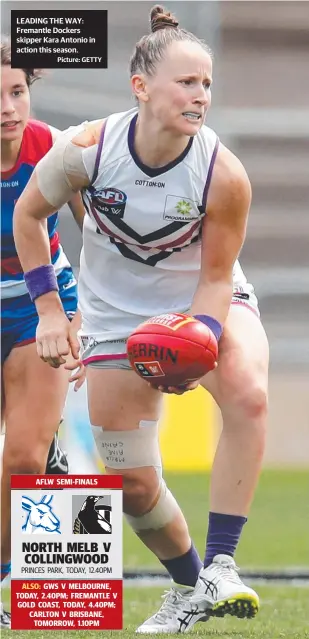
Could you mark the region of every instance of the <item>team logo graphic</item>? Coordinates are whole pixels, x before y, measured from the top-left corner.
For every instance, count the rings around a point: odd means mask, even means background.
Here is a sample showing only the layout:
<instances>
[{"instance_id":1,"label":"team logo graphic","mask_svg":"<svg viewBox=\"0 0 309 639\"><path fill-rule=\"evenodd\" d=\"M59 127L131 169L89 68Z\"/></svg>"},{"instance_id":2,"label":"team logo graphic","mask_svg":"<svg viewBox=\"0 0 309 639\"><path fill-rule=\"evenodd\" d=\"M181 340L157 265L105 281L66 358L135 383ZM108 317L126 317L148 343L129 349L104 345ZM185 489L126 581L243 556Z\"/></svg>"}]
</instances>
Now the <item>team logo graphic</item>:
<instances>
[{"instance_id":1,"label":"team logo graphic","mask_svg":"<svg viewBox=\"0 0 309 639\"><path fill-rule=\"evenodd\" d=\"M118 218L123 218L127 199L127 195L123 192L117 189L111 187L111 188L102 189L99 191L95 190L92 194L92 203L98 213L102 213L109 216L115 216Z\"/></svg>"},{"instance_id":2,"label":"team logo graphic","mask_svg":"<svg viewBox=\"0 0 309 639\"><path fill-rule=\"evenodd\" d=\"M61 534L60 525L60 520L54 512L51 503L53 499L53 495L44 495L40 502L36 502L27 496L22 496L22 508L26 515L22 530L26 534L35 534L54 533Z\"/></svg>"},{"instance_id":3,"label":"team logo graphic","mask_svg":"<svg viewBox=\"0 0 309 639\"><path fill-rule=\"evenodd\" d=\"M165 207L163 216L165 220L189 222L188 221L194 220L200 217L201 213L199 209L198 202L192 200L188 198L180 198L177 196L171 195L167 195L165 203Z\"/></svg>"},{"instance_id":4,"label":"team logo graphic","mask_svg":"<svg viewBox=\"0 0 309 639\"><path fill-rule=\"evenodd\" d=\"M91 495L85 499L84 496L77 496L73 497L73 513L78 511L73 523L73 534L112 534L111 513L112 515L111 496L95 496ZM80 506L80 500L82 500L82 504Z\"/></svg>"},{"instance_id":5,"label":"team logo graphic","mask_svg":"<svg viewBox=\"0 0 309 639\"><path fill-rule=\"evenodd\" d=\"M192 210L192 206L190 202L183 200L182 200L178 202L175 208L176 208L177 212L182 215L186 215L190 214L191 210Z\"/></svg>"}]
</instances>

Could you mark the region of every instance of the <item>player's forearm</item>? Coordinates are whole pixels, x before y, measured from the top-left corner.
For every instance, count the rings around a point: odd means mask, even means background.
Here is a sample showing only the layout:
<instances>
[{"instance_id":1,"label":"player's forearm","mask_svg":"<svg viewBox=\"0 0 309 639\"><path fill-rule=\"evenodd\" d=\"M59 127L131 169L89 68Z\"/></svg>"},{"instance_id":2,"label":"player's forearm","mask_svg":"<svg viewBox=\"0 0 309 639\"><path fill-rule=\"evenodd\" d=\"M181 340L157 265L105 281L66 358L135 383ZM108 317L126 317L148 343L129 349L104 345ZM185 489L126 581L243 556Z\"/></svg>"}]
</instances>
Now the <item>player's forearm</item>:
<instances>
[{"instance_id":1,"label":"player's forearm","mask_svg":"<svg viewBox=\"0 0 309 639\"><path fill-rule=\"evenodd\" d=\"M81 327L82 321L81 313L79 309L78 308L71 322L71 326L75 329L76 333L78 332Z\"/></svg>"},{"instance_id":2,"label":"player's forearm","mask_svg":"<svg viewBox=\"0 0 309 639\"><path fill-rule=\"evenodd\" d=\"M26 211L17 203L14 213L13 226L14 239L16 250L24 272L26 272L45 264L50 264L50 246L46 222L45 218L40 220L28 215Z\"/></svg>"},{"instance_id":3,"label":"player's forearm","mask_svg":"<svg viewBox=\"0 0 309 639\"><path fill-rule=\"evenodd\" d=\"M35 304L37 312L40 318L44 316L50 315L54 315L54 314L59 312L64 313L63 306L59 294L55 291L51 291L43 295L42 295L35 300Z\"/></svg>"},{"instance_id":4,"label":"player's forearm","mask_svg":"<svg viewBox=\"0 0 309 639\"><path fill-rule=\"evenodd\" d=\"M27 273L44 265L48 265L51 263L50 252L50 246L47 228L47 224L45 219L37 219L26 213L28 212L17 203L14 213L13 226L15 245L24 273ZM35 303L38 314L40 316L55 312L63 311L62 303L57 291L53 290L35 299Z\"/></svg>"},{"instance_id":5,"label":"player's forearm","mask_svg":"<svg viewBox=\"0 0 309 639\"><path fill-rule=\"evenodd\" d=\"M214 318L223 326L226 320L231 302L232 298L233 288L232 280L225 279L223 280L199 283L196 292L194 296L190 312L191 315L206 315Z\"/></svg>"}]
</instances>

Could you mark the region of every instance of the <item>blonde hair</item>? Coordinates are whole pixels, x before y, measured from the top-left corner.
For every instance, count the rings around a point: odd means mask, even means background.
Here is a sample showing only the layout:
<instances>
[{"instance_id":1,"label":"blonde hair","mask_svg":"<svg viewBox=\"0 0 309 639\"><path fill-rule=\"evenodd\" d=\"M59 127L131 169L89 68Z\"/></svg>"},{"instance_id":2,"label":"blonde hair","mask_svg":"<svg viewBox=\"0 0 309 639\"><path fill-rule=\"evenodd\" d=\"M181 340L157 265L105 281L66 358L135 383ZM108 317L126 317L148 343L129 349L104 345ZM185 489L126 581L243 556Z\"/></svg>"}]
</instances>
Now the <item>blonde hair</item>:
<instances>
[{"instance_id":1,"label":"blonde hair","mask_svg":"<svg viewBox=\"0 0 309 639\"><path fill-rule=\"evenodd\" d=\"M131 76L137 73L144 73L148 75L154 75L157 63L161 61L168 46L175 41L191 41L200 44L203 49L212 57L212 51L205 42L190 32L179 27L179 23L174 15L163 7L159 5L155 5L150 12L150 23L151 33L142 37L137 43L133 54L130 61L130 74Z\"/></svg>"}]
</instances>

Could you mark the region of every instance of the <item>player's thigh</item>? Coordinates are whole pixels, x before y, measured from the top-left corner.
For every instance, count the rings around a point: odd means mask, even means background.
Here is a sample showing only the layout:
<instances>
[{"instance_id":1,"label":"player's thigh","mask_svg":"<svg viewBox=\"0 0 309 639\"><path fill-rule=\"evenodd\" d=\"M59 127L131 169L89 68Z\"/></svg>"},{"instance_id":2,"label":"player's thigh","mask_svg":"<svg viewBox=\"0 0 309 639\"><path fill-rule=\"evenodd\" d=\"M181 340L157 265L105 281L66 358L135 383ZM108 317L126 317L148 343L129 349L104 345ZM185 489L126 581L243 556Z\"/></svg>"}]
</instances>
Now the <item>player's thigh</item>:
<instances>
[{"instance_id":1,"label":"player's thigh","mask_svg":"<svg viewBox=\"0 0 309 639\"><path fill-rule=\"evenodd\" d=\"M258 316L245 306L232 304L228 316L219 345L218 367L204 377L201 383L213 396L219 405L226 401L230 401L232 395L256 388L267 395L269 355L269 349L267 337L263 326Z\"/></svg>"},{"instance_id":2,"label":"player's thigh","mask_svg":"<svg viewBox=\"0 0 309 639\"><path fill-rule=\"evenodd\" d=\"M100 426L107 430L133 430L139 428L141 421L159 421L162 405L162 393L152 388L133 371L116 369L101 369L87 366L87 379L88 401L90 419L92 426Z\"/></svg>"},{"instance_id":3,"label":"player's thigh","mask_svg":"<svg viewBox=\"0 0 309 639\"><path fill-rule=\"evenodd\" d=\"M149 386L147 382L139 378L134 371L114 369L100 369L87 366L87 382L89 413L91 424L96 429L95 437L98 450L103 451L103 461L107 474L120 474L123 478L124 502L124 511L136 516L149 510L157 496L160 485L160 478L161 464L158 437L158 425L162 404L162 394ZM123 458L122 465L111 463L110 451L117 451L120 444ZM127 431L127 438L123 438L123 431ZM117 441L117 432L120 436Z\"/></svg>"},{"instance_id":4,"label":"player's thigh","mask_svg":"<svg viewBox=\"0 0 309 639\"><path fill-rule=\"evenodd\" d=\"M54 369L44 362L38 357L35 342L29 344L13 348L3 367L3 381L5 400L6 445L23 447L25 451L34 446L49 444L59 424L67 393L69 374L64 368Z\"/></svg>"}]
</instances>

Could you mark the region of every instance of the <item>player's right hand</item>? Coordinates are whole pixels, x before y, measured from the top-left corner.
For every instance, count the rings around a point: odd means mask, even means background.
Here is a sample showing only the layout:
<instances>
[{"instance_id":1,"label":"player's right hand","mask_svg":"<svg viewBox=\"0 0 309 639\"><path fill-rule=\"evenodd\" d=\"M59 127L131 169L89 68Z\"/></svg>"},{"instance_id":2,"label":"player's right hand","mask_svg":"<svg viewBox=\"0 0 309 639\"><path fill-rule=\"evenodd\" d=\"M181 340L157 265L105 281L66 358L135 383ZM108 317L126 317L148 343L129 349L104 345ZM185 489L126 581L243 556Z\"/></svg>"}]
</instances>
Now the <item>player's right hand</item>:
<instances>
[{"instance_id":1,"label":"player's right hand","mask_svg":"<svg viewBox=\"0 0 309 639\"><path fill-rule=\"evenodd\" d=\"M64 312L60 311L58 313L46 314L40 316L36 334L37 351L40 358L54 368L58 368L65 363L68 356L71 353L74 359L78 360L80 347L75 331Z\"/></svg>"}]
</instances>

